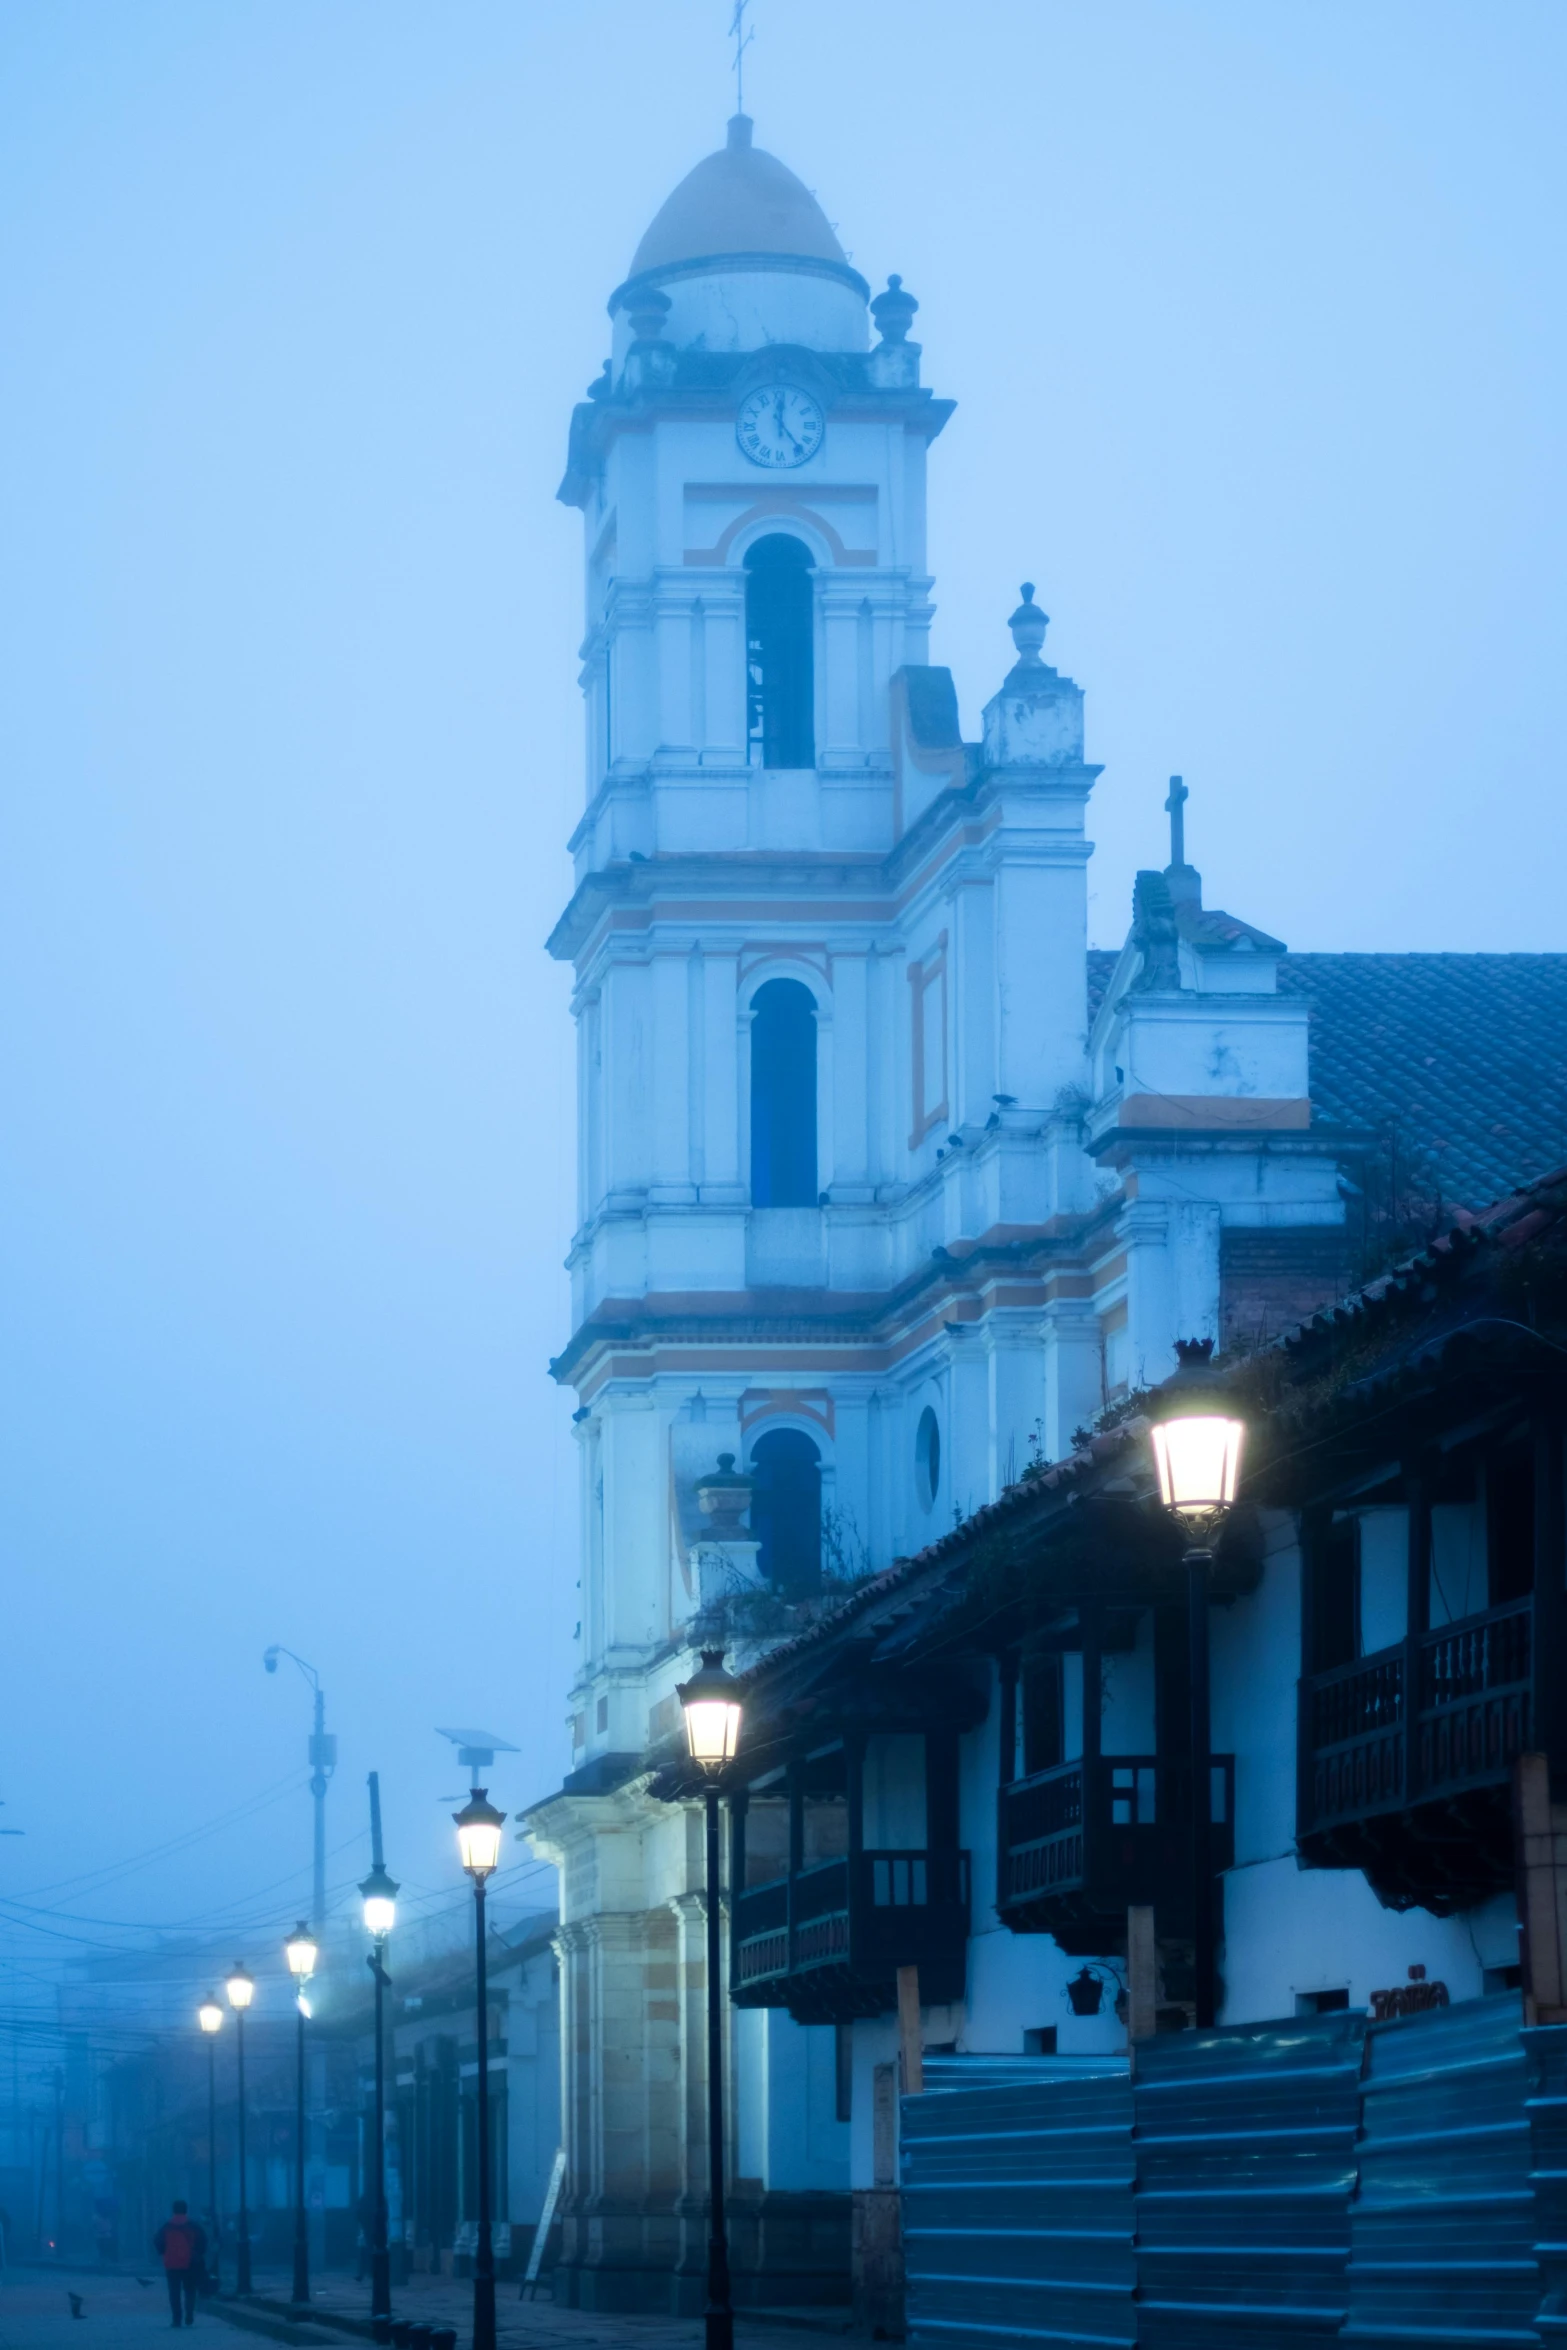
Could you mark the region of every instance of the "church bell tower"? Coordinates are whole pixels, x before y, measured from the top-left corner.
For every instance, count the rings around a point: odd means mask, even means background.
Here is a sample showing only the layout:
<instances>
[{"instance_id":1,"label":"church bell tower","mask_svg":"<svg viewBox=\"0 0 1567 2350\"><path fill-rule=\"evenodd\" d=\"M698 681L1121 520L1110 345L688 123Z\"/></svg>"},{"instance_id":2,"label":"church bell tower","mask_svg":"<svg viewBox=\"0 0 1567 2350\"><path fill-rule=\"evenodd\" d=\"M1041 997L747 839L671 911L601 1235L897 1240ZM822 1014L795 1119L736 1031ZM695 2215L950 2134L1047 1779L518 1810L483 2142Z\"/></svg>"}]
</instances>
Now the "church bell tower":
<instances>
[{"instance_id":1,"label":"church bell tower","mask_svg":"<svg viewBox=\"0 0 1567 2350\"><path fill-rule=\"evenodd\" d=\"M1073 1284L1008 1262L1006 1233L1044 1230L1092 1196L1078 1134L1086 1077L1085 806L1082 694L1040 657L1047 619L1028 588L1011 622L1015 660L974 744L963 744L950 674L928 663L927 455L953 410L921 384L914 300L895 276L872 298L816 200L739 115L656 215L610 303L612 354L573 417L562 498L584 515L586 805L573 837L574 892L549 944L574 966L580 1101L572 1334L554 1372L577 1391L584 1541L571 1774L528 1818L534 1846L561 1866L568 2176L562 2294L586 2306L699 2307L704 2056L699 1852L688 1813L653 1792L697 1634L718 1632L739 1664L996 1492L1023 1464L1030 1428L1047 1447L1098 1401L1098 1325ZM767 2009L735 2016L737 2253L743 2271L749 2195L772 2298L831 2298L818 2272L847 2264L848 2132L831 2033ZM964 1236L1003 1235L979 1272Z\"/></svg>"}]
</instances>

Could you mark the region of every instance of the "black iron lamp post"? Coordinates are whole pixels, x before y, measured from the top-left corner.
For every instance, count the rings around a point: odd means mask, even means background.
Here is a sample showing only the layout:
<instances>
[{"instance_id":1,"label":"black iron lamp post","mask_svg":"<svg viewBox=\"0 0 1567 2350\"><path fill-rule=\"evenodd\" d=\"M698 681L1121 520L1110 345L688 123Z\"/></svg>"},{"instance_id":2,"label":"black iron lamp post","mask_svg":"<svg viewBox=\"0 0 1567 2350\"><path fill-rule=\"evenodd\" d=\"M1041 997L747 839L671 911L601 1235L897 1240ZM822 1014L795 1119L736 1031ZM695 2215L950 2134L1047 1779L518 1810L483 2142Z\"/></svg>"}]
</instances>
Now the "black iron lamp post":
<instances>
[{"instance_id":1,"label":"black iron lamp post","mask_svg":"<svg viewBox=\"0 0 1567 2350\"><path fill-rule=\"evenodd\" d=\"M215 2288L219 2280L221 2239L218 2210L217 2173L215 2048L217 2035L222 2028L223 2010L215 1997L209 1996L198 2008L198 2021L208 2046L209 2132L209 2185L208 2224L211 2241L212 2275Z\"/></svg>"},{"instance_id":2,"label":"black iron lamp post","mask_svg":"<svg viewBox=\"0 0 1567 2350\"><path fill-rule=\"evenodd\" d=\"M384 2343L391 2341L390 2270L385 2172L385 2094L384 1993L389 1981L384 1964L385 1944L394 1924L397 1884L387 1874L379 1852L379 1808L377 1788L374 1808L376 1849L372 1869L360 1886L365 1927L372 1939L373 1949L368 1961L375 1985L374 2016L375 2047L372 2170L373 2232L371 2251L372 2321L374 2340Z\"/></svg>"},{"instance_id":3,"label":"black iron lamp post","mask_svg":"<svg viewBox=\"0 0 1567 2350\"><path fill-rule=\"evenodd\" d=\"M306 2195L305 2024L310 2012L307 1988L315 1968L319 1948L304 1922L300 1924L284 1946L289 1971L296 1985L296 2183L292 2303L297 2307L308 2306L310 2299Z\"/></svg>"},{"instance_id":4,"label":"black iron lamp post","mask_svg":"<svg viewBox=\"0 0 1567 2350\"><path fill-rule=\"evenodd\" d=\"M227 1999L236 2016L237 2049L239 2207L236 2258L236 2293L247 2296L252 2290L251 2259L246 2168L246 2104L244 2046L244 2020L254 1996L255 1984L242 1962L237 1961L225 1985Z\"/></svg>"},{"instance_id":5,"label":"black iron lamp post","mask_svg":"<svg viewBox=\"0 0 1567 2350\"><path fill-rule=\"evenodd\" d=\"M725 2209L725 2141L723 2099L723 2018L721 1978L719 1797L722 1779L737 1750L742 1720L739 1686L724 1668L722 1649L703 1650L701 1669L676 1691L684 1714L690 1757L703 1774L706 1823L706 1949L708 1992L709 2225L705 2350L733 2350L733 2321Z\"/></svg>"},{"instance_id":6,"label":"black iron lamp post","mask_svg":"<svg viewBox=\"0 0 1567 2350\"><path fill-rule=\"evenodd\" d=\"M474 1883L475 1900L477 2044L476 2107L477 2171L477 2238L474 2273L473 2350L496 2350L495 2279L492 2237L488 2059L488 2016L485 1885L499 1861L505 1814L489 1803L486 1790L475 1787L465 1807L455 1816L462 1865Z\"/></svg>"},{"instance_id":7,"label":"black iron lamp post","mask_svg":"<svg viewBox=\"0 0 1567 2350\"><path fill-rule=\"evenodd\" d=\"M1215 1543L1236 1496L1245 1429L1211 1376L1212 1339L1177 1342L1178 1370L1159 1392L1152 1416L1151 1439L1162 1504L1180 1526L1184 1538L1189 1623L1195 2008L1197 2028L1210 2027L1216 2019L1216 1943L1212 1860L1208 1584Z\"/></svg>"}]
</instances>

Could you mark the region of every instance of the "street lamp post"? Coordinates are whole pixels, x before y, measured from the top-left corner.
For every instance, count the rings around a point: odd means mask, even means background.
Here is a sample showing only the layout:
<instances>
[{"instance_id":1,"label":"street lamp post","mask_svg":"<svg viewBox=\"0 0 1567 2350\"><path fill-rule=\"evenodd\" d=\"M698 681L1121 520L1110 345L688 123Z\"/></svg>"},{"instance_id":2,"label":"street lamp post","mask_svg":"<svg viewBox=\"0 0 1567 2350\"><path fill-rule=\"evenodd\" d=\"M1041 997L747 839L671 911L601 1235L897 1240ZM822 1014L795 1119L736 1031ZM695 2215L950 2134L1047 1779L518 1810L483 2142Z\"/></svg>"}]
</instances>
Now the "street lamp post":
<instances>
[{"instance_id":1,"label":"street lamp post","mask_svg":"<svg viewBox=\"0 0 1567 2350\"><path fill-rule=\"evenodd\" d=\"M198 2021L208 2047L209 2131L209 2189L208 2220L212 2251L212 2275L215 2288L220 2278L221 2233L219 2221L217 2187L216 2090L215 2058L216 2036L222 2027L223 2009L214 1997L210 1996L198 2008Z\"/></svg>"},{"instance_id":2,"label":"street lamp post","mask_svg":"<svg viewBox=\"0 0 1567 2350\"><path fill-rule=\"evenodd\" d=\"M236 2016L237 2038L238 2142L239 2194L236 2258L236 2293L247 2296L252 2290L251 2259L246 2168L246 2102L244 2048L244 2020L254 1996L255 1984L242 1962L237 1961L226 1983L226 1995Z\"/></svg>"},{"instance_id":3,"label":"street lamp post","mask_svg":"<svg viewBox=\"0 0 1567 2350\"><path fill-rule=\"evenodd\" d=\"M313 1974L319 1950L305 1923L301 1923L285 1945L286 1960L296 1988L296 2183L292 2302L295 2307L308 2306L310 2299L306 2195L305 2025L310 2010L306 1988Z\"/></svg>"},{"instance_id":4,"label":"street lamp post","mask_svg":"<svg viewBox=\"0 0 1567 2350\"><path fill-rule=\"evenodd\" d=\"M676 1691L683 1709L690 1756L703 1775L706 1837L706 1944L708 2007L709 2220L707 2298L704 2320L706 2350L733 2350L733 2320L725 2208L725 2143L723 2097L723 2018L721 1977L719 1796L722 1779L738 1747L742 1716L738 1685L724 1669L722 1649L703 1650L700 1670Z\"/></svg>"},{"instance_id":5,"label":"street lamp post","mask_svg":"<svg viewBox=\"0 0 1567 2350\"><path fill-rule=\"evenodd\" d=\"M384 1964L386 1942L395 1922L397 1885L386 1872L382 1856L378 1773L369 1775L372 1824L372 1870L360 1887L365 1927L372 1939L372 1953L367 1961L375 1983L374 2012L375 2050L372 2173L373 2216L372 2267L372 2323L375 2340L385 2343L391 2340L390 2271L385 2170L385 2088L384 1993L389 1981Z\"/></svg>"},{"instance_id":6,"label":"street lamp post","mask_svg":"<svg viewBox=\"0 0 1567 2350\"><path fill-rule=\"evenodd\" d=\"M477 2167L477 2240L474 2273L473 2350L496 2350L495 2280L492 2235L488 2065L488 2016L485 1887L499 1860L505 1814L489 1803L486 1790L475 1787L463 1809L455 1815L462 1866L473 1881L475 1898L477 2042L476 2109Z\"/></svg>"},{"instance_id":7,"label":"street lamp post","mask_svg":"<svg viewBox=\"0 0 1567 2350\"><path fill-rule=\"evenodd\" d=\"M1184 1538L1189 1628L1189 1653L1195 2022L1200 2030L1216 2021L1216 1944L1212 1864L1208 1580L1216 1540L1236 1496L1245 1429L1211 1379L1212 1339L1177 1343L1178 1371L1161 1389L1150 1434L1162 1503L1180 1527Z\"/></svg>"}]
</instances>

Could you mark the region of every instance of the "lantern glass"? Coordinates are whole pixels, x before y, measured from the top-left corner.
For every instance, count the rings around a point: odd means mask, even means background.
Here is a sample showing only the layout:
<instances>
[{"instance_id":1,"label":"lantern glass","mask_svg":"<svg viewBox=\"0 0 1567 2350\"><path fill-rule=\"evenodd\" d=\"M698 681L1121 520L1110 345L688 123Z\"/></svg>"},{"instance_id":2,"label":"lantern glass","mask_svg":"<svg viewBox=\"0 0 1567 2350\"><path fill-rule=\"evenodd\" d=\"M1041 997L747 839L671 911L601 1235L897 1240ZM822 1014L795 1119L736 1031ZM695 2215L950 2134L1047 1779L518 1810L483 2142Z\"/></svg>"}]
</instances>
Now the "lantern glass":
<instances>
[{"instance_id":1,"label":"lantern glass","mask_svg":"<svg viewBox=\"0 0 1567 2350\"><path fill-rule=\"evenodd\" d=\"M743 1717L739 1686L723 1668L721 1650L704 1651L701 1669L677 1691L683 1711L690 1758L705 1774L716 1776L732 1761L738 1749Z\"/></svg>"},{"instance_id":2,"label":"lantern glass","mask_svg":"<svg viewBox=\"0 0 1567 2350\"><path fill-rule=\"evenodd\" d=\"M373 1939L380 1941L391 1933L395 1923L398 1886L378 1861L359 1888L362 1900L364 1925Z\"/></svg>"},{"instance_id":3,"label":"lantern glass","mask_svg":"<svg viewBox=\"0 0 1567 2350\"><path fill-rule=\"evenodd\" d=\"M302 1923L284 1946L289 1972L302 1983L313 1975L318 1955L318 1946L306 1927Z\"/></svg>"},{"instance_id":4,"label":"lantern glass","mask_svg":"<svg viewBox=\"0 0 1567 2350\"><path fill-rule=\"evenodd\" d=\"M198 2020L202 2032L209 2035L217 2033L221 2028L223 2020L223 2009L215 1999L210 1997L198 2007Z\"/></svg>"},{"instance_id":5,"label":"lantern glass","mask_svg":"<svg viewBox=\"0 0 1567 2350\"><path fill-rule=\"evenodd\" d=\"M463 1869L480 1884L498 1867L503 1839L502 1832L506 1815L490 1804L485 1789L475 1788L463 1810L454 1816Z\"/></svg>"},{"instance_id":6,"label":"lantern glass","mask_svg":"<svg viewBox=\"0 0 1567 2350\"><path fill-rule=\"evenodd\" d=\"M1150 1430L1161 1499L1166 1508L1184 1518L1206 1518L1232 1507L1237 1489L1245 1427L1244 1422L1214 1414L1193 1414L1160 1422Z\"/></svg>"},{"instance_id":7,"label":"lantern glass","mask_svg":"<svg viewBox=\"0 0 1567 2350\"><path fill-rule=\"evenodd\" d=\"M723 1700L699 1700L686 1707L685 1717L690 1755L703 1769L719 1769L732 1760L737 1749L742 1712L739 1704Z\"/></svg>"},{"instance_id":8,"label":"lantern glass","mask_svg":"<svg viewBox=\"0 0 1567 2350\"><path fill-rule=\"evenodd\" d=\"M241 1963L237 1963L225 1985L226 1993L231 2007L242 2012L252 2004L255 1988L254 1980Z\"/></svg>"}]
</instances>

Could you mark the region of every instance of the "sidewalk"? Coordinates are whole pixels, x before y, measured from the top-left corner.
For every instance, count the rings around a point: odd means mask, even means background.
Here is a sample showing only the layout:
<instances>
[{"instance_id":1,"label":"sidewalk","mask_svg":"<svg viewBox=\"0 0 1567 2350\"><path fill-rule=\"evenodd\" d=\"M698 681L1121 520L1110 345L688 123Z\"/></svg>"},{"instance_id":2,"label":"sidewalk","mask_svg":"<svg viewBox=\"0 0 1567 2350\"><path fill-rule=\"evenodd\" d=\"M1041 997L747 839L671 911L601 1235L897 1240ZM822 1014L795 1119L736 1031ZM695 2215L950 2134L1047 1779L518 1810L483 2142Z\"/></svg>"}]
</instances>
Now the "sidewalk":
<instances>
[{"instance_id":1,"label":"sidewalk","mask_svg":"<svg viewBox=\"0 0 1567 2350\"><path fill-rule=\"evenodd\" d=\"M558 2307L549 2299L521 2300L515 2279L497 2283L497 2336L500 2350L646 2350L702 2350L702 2318L597 2314ZM472 2282L416 2273L392 2293L393 2318L457 2328L458 2350L466 2350L471 2337ZM753 2319L741 2312L735 2324L737 2350L810 2350L810 2344L851 2339L845 2330L816 2331L762 2317ZM368 2320L369 2286L330 2274L312 2289L312 2312L320 2318L343 2317ZM257 2278L256 2302L268 2314L287 2313L288 2281L280 2275Z\"/></svg>"}]
</instances>

